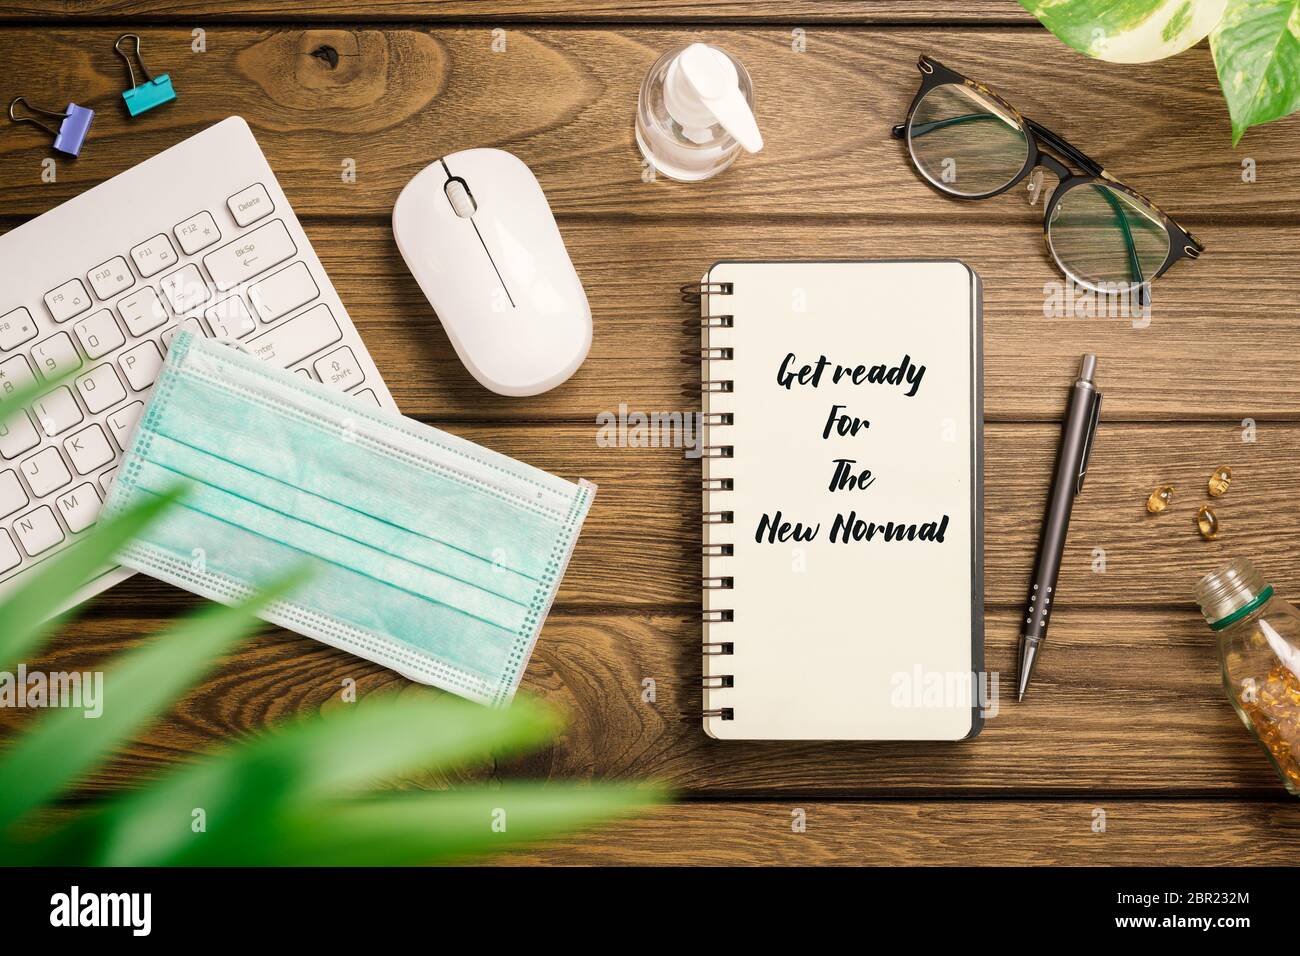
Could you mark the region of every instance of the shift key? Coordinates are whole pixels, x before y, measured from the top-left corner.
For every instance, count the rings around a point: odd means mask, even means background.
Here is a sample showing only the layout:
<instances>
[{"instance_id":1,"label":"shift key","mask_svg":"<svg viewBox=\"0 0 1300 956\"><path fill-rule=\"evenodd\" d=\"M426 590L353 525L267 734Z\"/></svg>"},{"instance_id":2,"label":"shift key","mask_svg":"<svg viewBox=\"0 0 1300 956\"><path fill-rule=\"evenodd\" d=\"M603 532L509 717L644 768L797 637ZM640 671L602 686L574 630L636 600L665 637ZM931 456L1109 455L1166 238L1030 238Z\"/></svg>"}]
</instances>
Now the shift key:
<instances>
[{"instance_id":1,"label":"shift key","mask_svg":"<svg viewBox=\"0 0 1300 956\"><path fill-rule=\"evenodd\" d=\"M282 221L278 219L256 229L204 256L203 261L219 291L226 291L293 257L297 251L294 243Z\"/></svg>"},{"instance_id":2,"label":"shift key","mask_svg":"<svg viewBox=\"0 0 1300 956\"><path fill-rule=\"evenodd\" d=\"M268 331L248 341L246 346L258 357L286 369L342 339L342 335L327 305L320 304Z\"/></svg>"}]
</instances>

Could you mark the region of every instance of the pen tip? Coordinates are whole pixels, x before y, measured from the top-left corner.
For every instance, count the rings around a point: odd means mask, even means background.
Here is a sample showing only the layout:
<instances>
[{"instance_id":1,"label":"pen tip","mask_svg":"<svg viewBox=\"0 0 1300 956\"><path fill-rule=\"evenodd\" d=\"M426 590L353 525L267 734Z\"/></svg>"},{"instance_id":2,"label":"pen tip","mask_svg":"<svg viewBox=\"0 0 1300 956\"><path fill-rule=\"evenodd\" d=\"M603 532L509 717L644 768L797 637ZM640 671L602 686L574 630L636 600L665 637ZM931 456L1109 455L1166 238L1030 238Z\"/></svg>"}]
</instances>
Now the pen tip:
<instances>
[{"instance_id":1,"label":"pen tip","mask_svg":"<svg viewBox=\"0 0 1300 956\"><path fill-rule=\"evenodd\" d=\"M1017 702L1022 701L1025 694L1036 662L1038 643L1022 639L1020 651L1017 687Z\"/></svg>"}]
</instances>

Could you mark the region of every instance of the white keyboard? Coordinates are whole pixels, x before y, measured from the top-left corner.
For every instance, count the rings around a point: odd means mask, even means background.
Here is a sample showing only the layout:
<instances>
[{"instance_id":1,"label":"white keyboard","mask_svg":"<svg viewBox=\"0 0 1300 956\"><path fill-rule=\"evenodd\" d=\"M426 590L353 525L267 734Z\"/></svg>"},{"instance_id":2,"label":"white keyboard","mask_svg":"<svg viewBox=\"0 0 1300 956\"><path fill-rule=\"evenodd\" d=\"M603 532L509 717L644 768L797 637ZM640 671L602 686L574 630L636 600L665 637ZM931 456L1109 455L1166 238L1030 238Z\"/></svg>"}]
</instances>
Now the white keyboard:
<instances>
[{"instance_id":1,"label":"white keyboard","mask_svg":"<svg viewBox=\"0 0 1300 956\"><path fill-rule=\"evenodd\" d=\"M0 394L72 371L76 376L0 424L0 597L42 562L71 546L92 526L173 336L183 327L201 335L239 341L256 356L354 395L359 402L397 408L244 120L234 116L194 136L0 237ZM124 568L107 568L76 595L79 602L130 575Z\"/></svg>"}]
</instances>

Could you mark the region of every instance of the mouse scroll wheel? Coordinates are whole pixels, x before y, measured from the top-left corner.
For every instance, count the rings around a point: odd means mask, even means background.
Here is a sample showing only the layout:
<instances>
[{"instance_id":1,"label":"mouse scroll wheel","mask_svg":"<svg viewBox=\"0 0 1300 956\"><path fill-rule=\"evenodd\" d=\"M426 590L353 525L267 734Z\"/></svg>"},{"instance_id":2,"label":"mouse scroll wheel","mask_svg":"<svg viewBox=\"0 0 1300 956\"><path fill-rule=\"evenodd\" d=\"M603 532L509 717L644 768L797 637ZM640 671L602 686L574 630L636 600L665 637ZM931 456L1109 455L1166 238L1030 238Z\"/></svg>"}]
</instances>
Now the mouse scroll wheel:
<instances>
[{"instance_id":1,"label":"mouse scroll wheel","mask_svg":"<svg viewBox=\"0 0 1300 956\"><path fill-rule=\"evenodd\" d=\"M457 178L447 180L444 188L447 196L456 214L462 218L471 218L477 210L477 206L464 181Z\"/></svg>"}]
</instances>

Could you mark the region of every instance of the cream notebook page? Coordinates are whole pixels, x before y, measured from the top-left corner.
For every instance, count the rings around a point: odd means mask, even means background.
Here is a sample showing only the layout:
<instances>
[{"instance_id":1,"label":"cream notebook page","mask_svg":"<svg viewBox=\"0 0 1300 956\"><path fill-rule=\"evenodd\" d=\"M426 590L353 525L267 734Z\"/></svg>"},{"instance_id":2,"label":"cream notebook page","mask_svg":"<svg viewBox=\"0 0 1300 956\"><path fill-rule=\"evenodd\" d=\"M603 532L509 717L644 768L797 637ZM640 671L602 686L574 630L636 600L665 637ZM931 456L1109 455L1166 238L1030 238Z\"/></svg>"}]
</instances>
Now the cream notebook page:
<instances>
[{"instance_id":1,"label":"cream notebook page","mask_svg":"<svg viewBox=\"0 0 1300 956\"><path fill-rule=\"evenodd\" d=\"M978 732L971 673L982 669L981 399L980 290L976 274L958 261L920 262L718 263L704 281L729 284L729 294L706 294L701 314L734 317L705 323L704 406L708 426L704 464L705 730L715 738L956 740Z\"/></svg>"}]
</instances>

